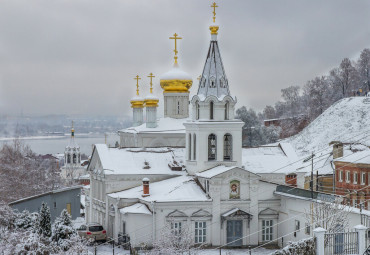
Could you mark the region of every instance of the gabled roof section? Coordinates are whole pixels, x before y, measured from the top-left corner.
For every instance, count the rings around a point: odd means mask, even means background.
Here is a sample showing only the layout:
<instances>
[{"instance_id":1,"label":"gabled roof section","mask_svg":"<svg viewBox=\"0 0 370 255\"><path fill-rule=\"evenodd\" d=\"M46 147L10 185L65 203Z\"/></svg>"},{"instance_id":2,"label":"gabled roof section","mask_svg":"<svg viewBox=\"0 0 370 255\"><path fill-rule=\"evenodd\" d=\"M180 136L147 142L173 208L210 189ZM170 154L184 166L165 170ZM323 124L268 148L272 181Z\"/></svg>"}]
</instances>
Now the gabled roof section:
<instances>
[{"instance_id":1,"label":"gabled roof section","mask_svg":"<svg viewBox=\"0 0 370 255\"><path fill-rule=\"evenodd\" d=\"M130 175L170 175L177 176L186 174L186 171L171 171L171 165L176 164L182 166L184 161L183 157L184 153L184 148L169 148L165 147L157 148L111 148L104 144L96 144L93 153L91 162L88 169L94 172L104 171L104 175L121 175L125 174ZM101 166L98 165L95 170L94 162L101 163Z\"/></svg>"},{"instance_id":2,"label":"gabled roof section","mask_svg":"<svg viewBox=\"0 0 370 255\"><path fill-rule=\"evenodd\" d=\"M156 201L157 202L173 202L177 203L182 202L208 202L212 201L199 186L196 182L193 177L189 176L180 176L161 181L150 183L150 195L142 198L143 190L142 185L133 188L118 192L108 194L108 196L112 198L131 199L137 199L148 202Z\"/></svg>"},{"instance_id":3,"label":"gabled roof section","mask_svg":"<svg viewBox=\"0 0 370 255\"><path fill-rule=\"evenodd\" d=\"M260 177L260 176L254 173L242 168L240 168L236 166L227 166L221 165L215 167L196 174L197 177L205 178L209 179L220 175L224 173L234 169L238 169L242 171L250 172L253 175Z\"/></svg>"},{"instance_id":4,"label":"gabled roof section","mask_svg":"<svg viewBox=\"0 0 370 255\"><path fill-rule=\"evenodd\" d=\"M217 40L211 40L210 45L208 52L201 79L199 81L198 93L197 94L202 101L209 96L214 96L222 100L223 97L230 94L228 82L222 61Z\"/></svg>"}]
</instances>

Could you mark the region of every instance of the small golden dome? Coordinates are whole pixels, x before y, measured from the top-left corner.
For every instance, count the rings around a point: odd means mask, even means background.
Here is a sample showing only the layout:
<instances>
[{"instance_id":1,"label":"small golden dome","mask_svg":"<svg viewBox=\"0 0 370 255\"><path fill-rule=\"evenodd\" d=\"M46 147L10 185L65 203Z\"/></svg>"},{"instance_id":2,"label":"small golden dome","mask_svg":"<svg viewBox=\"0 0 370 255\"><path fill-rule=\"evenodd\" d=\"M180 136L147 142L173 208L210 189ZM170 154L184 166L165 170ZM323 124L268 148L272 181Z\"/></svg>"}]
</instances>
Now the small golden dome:
<instances>
[{"instance_id":1,"label":"small golden dome","mask_svg":"<svg viewBox=\"0 0 370 255\"><path fill-rule=\"evenodd\" d=\"M131 105L131 108L143 108L144 106L144 101L141 97L137 96L131 99L133 100L130 101Z\"/></svg>"},{"instance_id":2,"label":"small golden dome","mask_svg":"<svg viewBox=\"0 0 370 255\"><path fill-rule=\"evenodd\" d=\"M162 75L160 80L160 84L165 93L188 93L192 85L192 79L190 75L180 69L177 63L175 63L172 69L166 73Z\"/></svg>"}]
</instances>

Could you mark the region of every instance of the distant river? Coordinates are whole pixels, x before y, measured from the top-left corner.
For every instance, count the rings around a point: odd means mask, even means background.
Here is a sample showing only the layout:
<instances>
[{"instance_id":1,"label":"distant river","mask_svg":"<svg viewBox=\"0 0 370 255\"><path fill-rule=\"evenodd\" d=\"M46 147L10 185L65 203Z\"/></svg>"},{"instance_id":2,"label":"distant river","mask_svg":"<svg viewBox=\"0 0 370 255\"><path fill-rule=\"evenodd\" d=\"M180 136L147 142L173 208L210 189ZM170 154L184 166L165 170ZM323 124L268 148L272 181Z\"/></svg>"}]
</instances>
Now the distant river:
<instances>
[{"instance_id":1,"label":"distant river","mask_svg":"<svg viewBox=\"0 0 370 255\"><path fill-rule=\"evenodd\" d=\"M20 138L25 144L29 145L34 152L38 154L48 154L63 153L65 148L68 144L70 139L70 135L63 136L50 136L26 137ZM91 156L93 144L105 143L105 134L78 134L75 136L75 140L80 147L81 148L81 152ZM116 141L120 141L116 134L108 134L107 137L107 144L114 145ZM14 138L0 138L0 148L6 143L11 143Z\"/></svg>"}]
</instances>

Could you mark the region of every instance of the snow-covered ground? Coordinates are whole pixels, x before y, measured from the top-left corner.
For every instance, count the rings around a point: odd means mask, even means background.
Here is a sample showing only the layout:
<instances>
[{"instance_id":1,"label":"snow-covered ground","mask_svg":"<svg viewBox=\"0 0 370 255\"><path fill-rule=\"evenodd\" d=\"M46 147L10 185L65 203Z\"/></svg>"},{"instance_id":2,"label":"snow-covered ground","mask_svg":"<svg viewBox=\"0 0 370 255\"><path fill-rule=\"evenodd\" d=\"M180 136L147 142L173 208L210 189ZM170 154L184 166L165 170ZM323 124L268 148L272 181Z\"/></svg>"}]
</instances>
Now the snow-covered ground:
<instances>
[{"instance_id":1,"label":"snow-covered ground","mask_svg":"<svg viewBox=\"0 0 370 255\"><path fill-rule=\"evenodd\" d=\"M222 249L221 254L224 255L249 255L249 249ZM112 247L111 245L99 245L97 248L97 254L100 255L109 255L113 254ZM276 250L267 249L263 248L257 248L250 253L253 255L266 255L270 254ZM202 251L201 252L200 250L199 255L220 255L219 250L213 249L207 249ZM124 249L115 247L115 250L114 254L117 255L129 255L129 251ZM89 255L94 255L94 250L95 248L93 246L89 248ZM139 252L139 254L145 255L146 254L143 250L143 252Z\"/></svg>"},{"instance_id":2,"label":"snow-covered ground","mask_svg":"<svg viewBox=\"0 0 370 255\"><path fill-rule=\"evenodd\" d=\"M370 97L352 97L342 99L330 107L298 134L282 141L292 144L300 155L304 155L324 148L331 149L328 144L332 141L351 142L358 142L368 146L370 145Z\"/></svg>"}]
</instances>

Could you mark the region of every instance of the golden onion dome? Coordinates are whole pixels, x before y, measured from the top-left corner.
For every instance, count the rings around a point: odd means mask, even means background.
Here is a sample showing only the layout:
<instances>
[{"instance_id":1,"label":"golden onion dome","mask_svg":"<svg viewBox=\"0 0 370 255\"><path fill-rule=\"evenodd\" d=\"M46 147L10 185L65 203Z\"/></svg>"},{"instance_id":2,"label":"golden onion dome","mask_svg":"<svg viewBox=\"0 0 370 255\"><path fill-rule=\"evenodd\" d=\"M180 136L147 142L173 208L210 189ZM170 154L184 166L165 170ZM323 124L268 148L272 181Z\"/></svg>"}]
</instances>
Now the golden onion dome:
<instances>
[{"instance_id":1,"label":"golden onion dome","mask_svg":"<svg viewBox=\"0 0 370 255\"><path fill-rule=\"evenodd\" d=\"M192 85L192 79L190 75L180 69L178 64L176 63L175 63L172 69L161 76L160 80L160 84L165 93L188 93Z\"/></svg>"},{"instance_id":2,"label":"golden onion dome","mask_svg":"<svg viewBox=\"0 0 370 255\"><path fill-rule=\"evenodd\" d=\"M134 108L143 108L144 106L144 100L143 98L139 96L136 96L132 98L130 102L131 103L131 107Z\"/></svg>"},{"instance_id":3,"label":"golden onion dome","mask_svg":"<svg viewBox=\"0 0 370 255\"><path fill-rule=\"evenodd\" d=\"M144 100L145 104L145 107L158 107L158 105L159 99L151 93L150 94L146 96Z\"/></svg>"}]
</instances>

